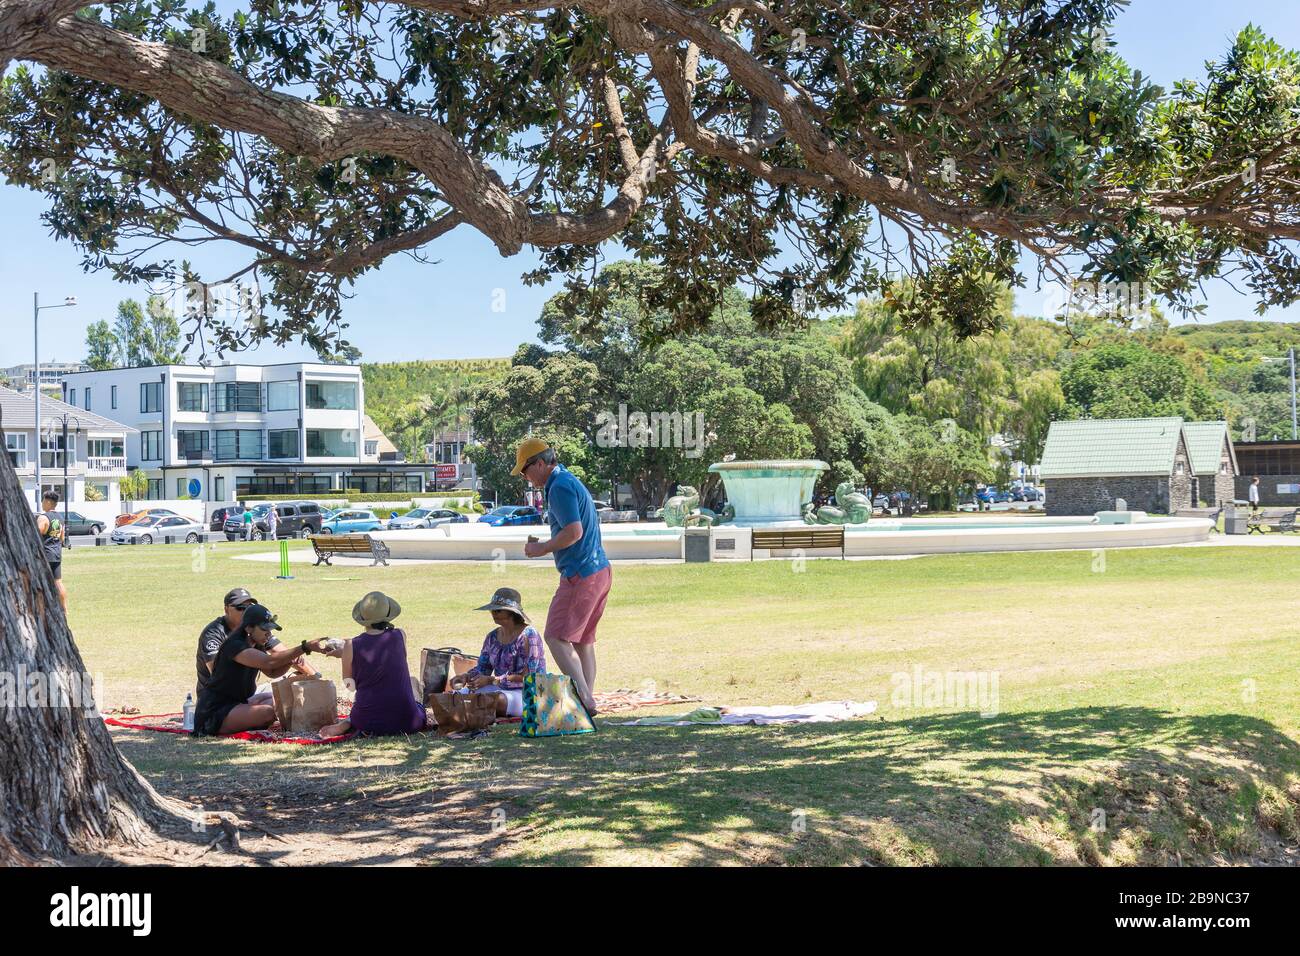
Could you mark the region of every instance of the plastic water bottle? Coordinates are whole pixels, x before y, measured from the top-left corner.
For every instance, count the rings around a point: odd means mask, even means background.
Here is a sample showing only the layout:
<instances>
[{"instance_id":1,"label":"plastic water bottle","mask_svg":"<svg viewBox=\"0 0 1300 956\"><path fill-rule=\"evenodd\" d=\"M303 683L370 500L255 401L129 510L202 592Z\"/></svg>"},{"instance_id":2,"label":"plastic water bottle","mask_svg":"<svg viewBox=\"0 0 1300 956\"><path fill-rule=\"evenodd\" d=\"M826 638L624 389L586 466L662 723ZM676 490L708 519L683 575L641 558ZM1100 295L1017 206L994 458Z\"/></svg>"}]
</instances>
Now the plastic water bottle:
<instances>
[{"instance_id":1,"label":"plastic water bottle","mask_svg":"<svg viewBox=\"0 0 1300 956\"><path fill-rule=\"evenodd\" d=\"M187 694L182 710L183 718L183 729L190 732L194 731L194 704L191 692Z\"/></svg>"}]
</instances>

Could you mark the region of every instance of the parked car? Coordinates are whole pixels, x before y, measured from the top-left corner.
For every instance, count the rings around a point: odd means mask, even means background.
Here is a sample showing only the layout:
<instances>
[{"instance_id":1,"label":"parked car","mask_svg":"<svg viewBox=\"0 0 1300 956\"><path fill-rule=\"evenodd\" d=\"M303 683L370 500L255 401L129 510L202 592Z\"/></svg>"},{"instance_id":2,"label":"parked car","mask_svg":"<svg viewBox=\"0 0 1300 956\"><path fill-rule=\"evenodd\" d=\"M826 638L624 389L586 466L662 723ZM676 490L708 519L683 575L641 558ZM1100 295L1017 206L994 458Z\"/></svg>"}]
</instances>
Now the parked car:
<instances>
[{"instance_id":1,"label":"parked car","mask_svg":"<svg viewBox=\"0 0 1300 956\"><path fill-rule=\"evenodd\" d=\"M1022 486L1013 492L1012 497L1013 501L1035 502L1042 501L1044 496L1042 490L1032 486Z\"/></svg>"},{"instance_id":2,"label":"parked car","mask_svg":"<svg viewBox=\"0 0 1300 956\"><path fill-rule=\"evenodd\" d=\"M534 508L530 506L501 506L478 518L480 523L486 523L493 527L539 525L543 523L542 515Z\"/></svg>"},{"instance_id":3,"label":"parked car","mask_svg":"<svg viewBox=\"0 0 1300 956\"><path fill-rule=\"evenodd\" d=\"M196 543L207 530L205 525L181 516L172 514L168 515L146 516L129 524L123 525L115 529L110 536L112 542L116 544L136 543L141 544L151 544L156 541L162 542L168 537L177 540L183 539L187 543Z\"/></svg>"},{"instance_id":4,"label":"parked car","mask_svg":"<svg viewBox=\"0 0 1300 956\"><path fill-rule=\"evenodd\" d=\"M362 533L378 531L383 529L383 522L373 510L355 509L341 509L329 521L321 523L320 532L324 534Z\"/></svg>"},{"instance_id":5,"label":"parked car","mask_svg":"<svg viewBox=\"0 0 1300 956\"><path fill-rule=\"evenodd\" d=\"M464 515L449 509L439 509L417 508L404 515L390 520L387 527L390 530L431 529L448 523L468 523L468 518Z\"/></svg>"},{"instance_id":6,"label":"parked car","mask_svg":"<svg viewBox=\"0 0 1300 956\"><path fill-rule=\"evenodd\" d=\"M593 500L593 504L597 512L604 511L613 510L611 505L607 502L599 500Z\"/></svg>"},{"instance_id":7,"label":"parked car","mask_svg":"<svg viewBox=\"0 0 1300 956\"><path fill-rule=\"evenodd\" d=\"M240 509L232 507L222 507L214 510L210 518L209 526L209 530L213 532L219 532L224 531L226 522L231 517L237 514L243 514Z\"/></svg>"},{"instance_id":8,"label":"parked car","mask_svg":"<svg viewBox=\"0 0 1300 956\"><path fill-rule=\"evenodd\" d=\"M321 532L324 524L320 506L313 501L289 501L275 504L278 519L277 538L303 537ZM252 540L264 540L269 531L267 520L272 504L259 504L252 507L253 521ZM231 509L224 526L224 531L228 540L240 540L244 539L243 510L237 508Z\"/></svg>"},{"instance_id":9,"label":"parked car","mask_svg":"<svg viewBox=\"0 0 1300 956\"><path fill-rule=\"evenodd\" d=\"M120 527L124 525L137 522L147 516L176 516L176 512L165 508L153 508L151 509L146 509L131 513L119 515L115 520L115 526Z\"/></svg>"},{"instance_id":10,"label":"parked car","mask_svg":"<svg viewBox=\"0 0 1300 956\"><path fill-rule=\"evenodd\" d=\"M68 511L65 518L64 512L58 510L56 514L63 525L65 534L70 536L79 535L99 535L105 530L104 522L88 518L75 511Z\"/></svg>"}]
</instances>

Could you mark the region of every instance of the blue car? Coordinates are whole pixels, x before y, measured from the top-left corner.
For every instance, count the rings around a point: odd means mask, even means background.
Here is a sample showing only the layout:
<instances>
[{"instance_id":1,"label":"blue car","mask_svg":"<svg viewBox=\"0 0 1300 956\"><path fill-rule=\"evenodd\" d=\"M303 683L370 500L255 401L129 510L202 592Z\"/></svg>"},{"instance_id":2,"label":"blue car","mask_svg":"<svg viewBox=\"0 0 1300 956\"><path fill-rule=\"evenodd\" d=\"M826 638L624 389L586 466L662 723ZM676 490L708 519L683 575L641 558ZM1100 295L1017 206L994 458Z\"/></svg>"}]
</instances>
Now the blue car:
<instances>
[{"instance_id":1,"label":"blue car","mask_svg":"<svg viewBox=\"0 0 1300 956\"><path fill-rule=\"evenodd\" d=\"M486 523L494 527L535 525L539 525L543 523L542 515L534 508L530 506L501 506L478 518L480 523Z\"/></svg>"},{"instance_id":2,"label":"blue car","mask_svg":"<svg viewBox=\"0 0 1300 956\"><path fill-rule=\"evenodd\" d=\"M321 524L321 532L325 534L363 533L382 530L383 526L381 519L371 510L349 509L342 509Z\"/></svg>"}]
</instances>

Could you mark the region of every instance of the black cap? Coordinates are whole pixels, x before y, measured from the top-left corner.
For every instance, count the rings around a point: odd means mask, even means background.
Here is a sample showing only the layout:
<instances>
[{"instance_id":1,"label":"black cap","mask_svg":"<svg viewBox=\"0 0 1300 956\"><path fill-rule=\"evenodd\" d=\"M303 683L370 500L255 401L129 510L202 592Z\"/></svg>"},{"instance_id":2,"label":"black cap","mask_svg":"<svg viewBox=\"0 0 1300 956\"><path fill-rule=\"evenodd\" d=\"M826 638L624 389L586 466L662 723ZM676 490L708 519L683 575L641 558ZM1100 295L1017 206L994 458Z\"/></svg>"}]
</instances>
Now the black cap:
<instances>
[{"instance_id":1,"label":"black cap","mask_svg":"<svg viewBox=\"0 0 1300 956\"><path fill-rule=\"evenodd\" d=\"M261 627L272 630L282 630L281 626L277 623L275 617L268 608L259 604L254 604L245 611L241 625L246 629L253 627Z\"/></svg>"},{"instance_id":2,"label":"black cap","mask_svg":"<svg viewBox=\"0 0 1300 956\"><path fill-rule=\"evenodd\" d=\"M231 590L225 595L224 602L224 606L236 606L242 603L251 602L256 603L256 601L252 596L245 588L239 587Z\"/></svg>"}]
</instances>

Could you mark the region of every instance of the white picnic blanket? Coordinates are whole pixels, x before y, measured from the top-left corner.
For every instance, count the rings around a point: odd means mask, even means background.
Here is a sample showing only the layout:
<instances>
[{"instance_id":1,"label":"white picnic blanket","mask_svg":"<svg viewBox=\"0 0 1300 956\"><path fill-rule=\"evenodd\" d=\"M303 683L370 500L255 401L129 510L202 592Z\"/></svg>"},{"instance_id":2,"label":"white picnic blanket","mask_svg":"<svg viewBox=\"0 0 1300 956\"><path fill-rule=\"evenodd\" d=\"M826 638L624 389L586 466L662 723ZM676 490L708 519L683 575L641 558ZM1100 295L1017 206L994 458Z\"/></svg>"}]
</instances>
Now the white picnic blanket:
<instances>
[{"instance_id":1,"label":"white picnic blanket","mask_svg":"<svg viewBox=\"0 0 1300 956\"><path fill-rule=\"evenodd\" d=\"M792 705L760 706L728 706L716 708L699 708L687 715L646 717L618 723L624 726L663 726L754 725L821 723L860 719L877 711L876 701L862 701L840 700Z\"/></svg>"}]
</instances>

